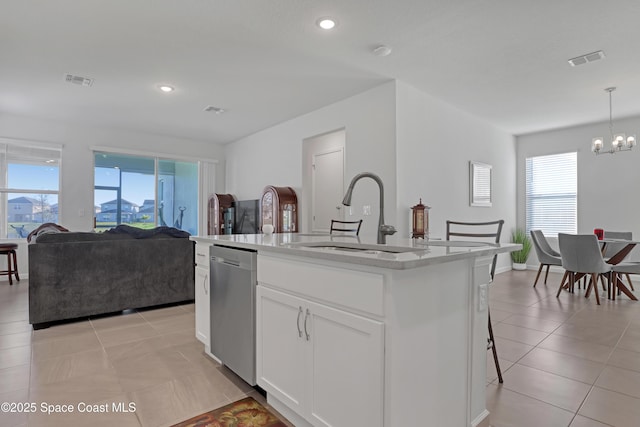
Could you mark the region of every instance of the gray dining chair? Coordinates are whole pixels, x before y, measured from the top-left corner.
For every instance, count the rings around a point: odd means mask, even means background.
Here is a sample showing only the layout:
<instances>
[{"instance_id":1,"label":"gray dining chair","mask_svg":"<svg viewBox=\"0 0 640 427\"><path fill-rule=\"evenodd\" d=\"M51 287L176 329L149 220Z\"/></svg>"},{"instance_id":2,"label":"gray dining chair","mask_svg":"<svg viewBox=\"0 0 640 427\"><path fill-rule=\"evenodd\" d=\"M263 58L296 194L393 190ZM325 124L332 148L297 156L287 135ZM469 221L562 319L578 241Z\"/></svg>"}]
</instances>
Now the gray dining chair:
<instances>
[{"instance_id":1,"label":"gray dining chair","mask_svg":"<svg viewBox=\"0 0 640 427\"><path fill-rule=\"evenodd\" d=\"M621 276L624 275L628 276L630 274L640 274L640 263L634 262L623 262L616 265L612 265L612 281L611 298L615 300L616 294L623 293L633 300L637 300L638 299L630 292L634 290L629 277L628 280L632 290L627 289L622 282Z\"/></svg>"},{"instance_id":2,"label":"gray dining chair","mask_svg":"<svg viewBox=\"0 0 640 427\"><path fill-rule=\"evenodd\" d=\"M558 236L562 263L562 267L567 271L569 280L567 285L562 281L560 285L556 296L558 297L565 286L572 290L578 276L588 275L591 278L584 297L589 297L591 291L593 290L595 294L597 304L600 305L599 291L597 286L599 275L607 275L610 285L611 281L611 276L612 266L604 261L600 247L597 238L594 234L580 234L576 235L560 233Z\"/></svg>"},{"instance_id":3,"label":"gray dining chair","mask_svg":"<svg viewBox=\"0 0 640 427\"><path fill-rule=\"evenodd\" d=\"M603 254L604 258L608 261L620 251L627 246L625 243L614 243L610 242L606 244L605 249ZM624 232L610 231L604 230L604 239L613 239L632 240L633 236L632 232ZM637 274L632 272L628 273L623 271L618 271L616 275L621 274L625 276L629 285L631 290L635 290L629 274ZM632 267L631 270L635 270ZM625 270L621 268L620 270Z\"/></svg>"},{"instance_id":4,"label":"gray dining chair","mask_svg":"<svg viewBox=\"0 0 640 427\"><path fill-rule=\"evenodd\" d=\"M549 244L541 230L532 230L530 231L532 242L540 264L534 283L533 287L535 287L544 266L546 266L546 270L544 280L546 286L550 266L562 266L562 261L560 253L554 250Z\"/></svg>"}]
</instances>

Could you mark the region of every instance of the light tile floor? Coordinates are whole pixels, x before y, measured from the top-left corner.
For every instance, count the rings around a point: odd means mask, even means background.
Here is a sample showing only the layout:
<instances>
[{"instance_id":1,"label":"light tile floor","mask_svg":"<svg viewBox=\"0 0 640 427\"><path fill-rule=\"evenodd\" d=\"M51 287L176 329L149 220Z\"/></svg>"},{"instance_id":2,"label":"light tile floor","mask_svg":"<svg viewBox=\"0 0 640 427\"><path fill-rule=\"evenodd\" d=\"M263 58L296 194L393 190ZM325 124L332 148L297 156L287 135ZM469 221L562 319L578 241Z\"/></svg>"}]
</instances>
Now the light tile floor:
<instances>
[{"instance_id":1,"label":"light tile floor","mask_svg":"<svg viewBox=\"0 0 640 427\"><path fill-rule=\"evenodd\" d=\"M560 427L635 427L640 426L640 303L622 297L612 301L606 299L606 292L600 291L601 305L597 306L593 295L588 299L584 298L584 290L578 290L573 294L564 291L556 298L560 275L551 273L546 286L540 280L536 288L532 287L535 276L533 271L519 272L513 271L497 275L491 287L490 306L498 353L505 383L499 384L490 352L487 362L488 373L487 406L491 414L491 422L494 427L527 427L531 426Z\"/></svg>"},{"instance_id":2,"label":"light tile floor","mask_svg":"<svg viewBox=\"0 0 640 427\"><path fill-rule=\"evenodd\" d=\"M248 394L265 403L261 396L230 372L203 354L203 346L194 337L194 304L139 311L58 325L34 332L28 323L28 280L12 286L0 281L0 402L37 402L38 412L30 414L0 413L0 426L167 426L239 399ZM490 352L487 361L487 403L493 427L557 427L640 426L640 304L622 297L613 302L602 298L602 305L597 307L593 298L585 299L583 290L555 297L560 274L550 274L548 284L532 288L534 271L500 273L491 287L491 311L496 341L505 382L498 384ZM80 402L97 405L136 404L135 413L42 413L41 404L73 404L76 409Z\"/></svg>"},{"instance_id":3,"label":"light tile floor","mask_svg":"<svg viewBox=\"0 0 640 427\"><path fill-rule=\"evenodd\" d=\"M202 344L194 338L194 304L179 305L151 310L135 310L120 315L106 316L51 326L47 329L33 331L28 323L28 280L24 280L12 286L0 280L0 402L36 403L36 413L0 413L0 427L25 426L67 427L82 426L168 426L250 395L267 407L263 397L231 372L204 355ZM42 412L42 405L74 405L74 413L57 412L49 414ZM128 408L130 403L135 404L135 411L115 413L113 404ZM109 412L78 412L81 401L90 409L103 410L108 407ZM61 407L52 407L58 412Z\"/></svg>"}]
</instances>

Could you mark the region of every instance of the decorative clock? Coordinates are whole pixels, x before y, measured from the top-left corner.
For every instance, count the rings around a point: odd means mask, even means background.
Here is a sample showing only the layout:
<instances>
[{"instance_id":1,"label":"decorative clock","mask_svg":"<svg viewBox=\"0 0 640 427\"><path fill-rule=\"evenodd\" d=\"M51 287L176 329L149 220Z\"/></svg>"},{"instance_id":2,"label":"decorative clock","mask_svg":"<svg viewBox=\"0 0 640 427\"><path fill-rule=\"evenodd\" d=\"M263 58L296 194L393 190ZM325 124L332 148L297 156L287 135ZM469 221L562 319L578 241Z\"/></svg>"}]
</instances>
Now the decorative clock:
<instances>
[{"instance_id":1,"label":"decorative clock","mask_svg":"<svg viewBox=\"0 0 640 427\"><path fill-rule=\"evenodd\" d=\"M272 224L275 233L298 232L297 202L297 197L295 191L290 187L283 187L267 186L263 191L261 199L261 227L266 224Z\"/></svg>"},{"instance_id":2,"label":"decorative clock","mask_svg":"<svg viewBox=\"0 0 640 427\"><path fill-rule=\"evenodd\" d=\"M208 225L207 230L209 235L218 235L225 234L225 227L224 214L228 209L232 207L235 197L231 194L212 194L208 200Z\"/></svg>"}]
</instances>

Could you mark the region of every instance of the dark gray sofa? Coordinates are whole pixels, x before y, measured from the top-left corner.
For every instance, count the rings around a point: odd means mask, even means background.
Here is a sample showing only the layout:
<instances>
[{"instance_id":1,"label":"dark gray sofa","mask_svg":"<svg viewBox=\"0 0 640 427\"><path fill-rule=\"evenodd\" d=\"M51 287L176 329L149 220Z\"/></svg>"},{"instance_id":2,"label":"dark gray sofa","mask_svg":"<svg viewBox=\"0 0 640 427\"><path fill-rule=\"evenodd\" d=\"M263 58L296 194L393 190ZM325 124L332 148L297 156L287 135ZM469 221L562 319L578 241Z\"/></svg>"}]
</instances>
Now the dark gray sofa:
<instances>
[{"instance_id":1,"label":"dark gray sofa","mask_svg":"<svg viewBox=\"0 0 640 427\"><path fill-rule=\"evenodd\" d=\"M75 232L38 235L36 242L29 245L29 321L35 329L49 326L49 322L70 319L190 300L194 300L194 242L188 239L188 233L166 227L172 233L148 232L141 236L124 232L108 233L89 233Z\"/></svg>"}]
</instances>

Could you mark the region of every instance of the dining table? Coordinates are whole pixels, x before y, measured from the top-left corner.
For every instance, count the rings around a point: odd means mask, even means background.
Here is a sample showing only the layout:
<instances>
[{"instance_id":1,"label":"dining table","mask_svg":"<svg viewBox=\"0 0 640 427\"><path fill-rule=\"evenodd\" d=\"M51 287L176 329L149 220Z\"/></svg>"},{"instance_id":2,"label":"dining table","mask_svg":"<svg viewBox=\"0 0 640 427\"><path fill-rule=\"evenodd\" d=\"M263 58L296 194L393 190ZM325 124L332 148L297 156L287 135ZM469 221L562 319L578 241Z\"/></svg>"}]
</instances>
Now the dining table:
<instances>
[{"instance_id":1,"label":"dining table","mask_svg":"<svg viewBox=\"0 0 640 427\"><path fill-rule=\"evenodd\" d=\"M614 244L622 246L620 250L606 260L607 263L613 265L618 265L623 261L640 241L633 240L604 238L599 240L601 244L602 253L604 254L608 245ZM620 278L615 281L619 290L632 300L637 301L638 299L624 283ZM615 289L612 293L612 298L615 299Z\"/></svg>"}]
</instances>

